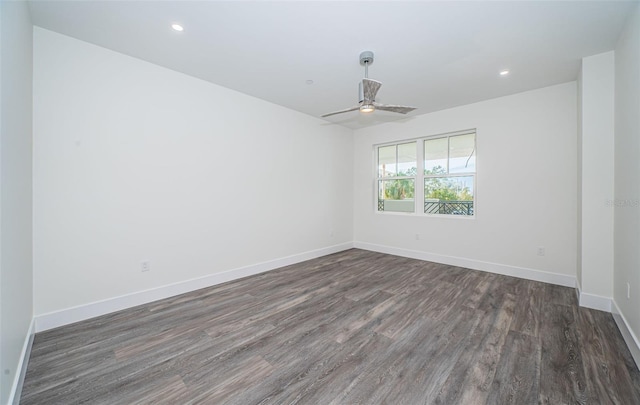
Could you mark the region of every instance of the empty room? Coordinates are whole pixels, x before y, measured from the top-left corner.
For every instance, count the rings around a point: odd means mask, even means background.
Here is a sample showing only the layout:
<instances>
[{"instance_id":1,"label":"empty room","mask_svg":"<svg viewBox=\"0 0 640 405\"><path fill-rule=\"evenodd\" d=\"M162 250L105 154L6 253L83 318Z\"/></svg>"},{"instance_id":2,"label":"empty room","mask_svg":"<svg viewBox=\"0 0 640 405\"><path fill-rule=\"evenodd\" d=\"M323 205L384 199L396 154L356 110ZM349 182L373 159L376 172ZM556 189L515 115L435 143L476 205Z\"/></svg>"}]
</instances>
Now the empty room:
<instances>
[{"instance_id":1,"label":"empty room","mask_svg":"<svg viewBox=\"0 0 640 405\"><path fill-rule=\"evenodd\" d=\"M0 0L0 404L640 404L640 1L116 1Z\"/></svg>"}]
</instances>

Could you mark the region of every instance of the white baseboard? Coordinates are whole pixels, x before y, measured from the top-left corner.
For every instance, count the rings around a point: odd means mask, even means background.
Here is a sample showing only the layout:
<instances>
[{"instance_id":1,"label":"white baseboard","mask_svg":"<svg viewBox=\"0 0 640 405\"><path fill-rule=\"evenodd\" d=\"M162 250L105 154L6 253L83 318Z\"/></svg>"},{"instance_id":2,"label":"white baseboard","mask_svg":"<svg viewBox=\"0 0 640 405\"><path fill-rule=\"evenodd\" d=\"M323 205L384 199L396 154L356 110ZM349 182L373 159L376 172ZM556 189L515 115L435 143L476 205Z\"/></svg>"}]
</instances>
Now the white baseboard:
<instances>
[{"instance_id":1,"label":"white baseboard","mask_svg":"<svg viewBox=\"0 0 640 405\"><path fill-rule=\"evenodd\" d=\"M612 298L595 295L582 292L580 284L576 283L579 306L607 312L612 312Z\"/></svg>"},{"instance_id":2,"label":"white baseboard","mask_svg":"<svg viewBox=\"0 0 640 405\"><path fill-rule=\"evenodd\" d=\"M434 262L488 272L531 280L538 281L569 287L575 287L576 283L576 277L568 275L520 267L481 261L465 258L450 256L386 246L362 242L354 242L354 247L356 248L405 257Z\"/></svg>"},{"instance_id":3,"label":"white baseboard","mask_svg":"<svg viewBox=\"0 0 640 405\"><path fill-rule=\"evenodd\" d=\"M35 317L35 331L39 332L61 326L84 320L181 294L264 272L353 248L353 242L336 245L251 265L172 284L86 304L40 315Z\"/></svg>"},{"instance_id":4,"label":"white baseboard","mask_svg":"<svg viewBox=\"0 0 640 405\"><path fill-rule=\"evenodd\" d=\"M20 401L20 398L28 364L35 333L35 320L32 318L23 346L12 385L7 404L14 405L18 405Z\"/></svg>"},{"instance_id":5,"label":"white baseboard","mask_svg":"<svg viewBox=\"0 0 640 405\"><path fill-rule=\"evenodd\" d=\"M615 300L612 300L612 311L613 317L628 347L637 366L640 367L640 341L631 328L628 323L626 319L620 310Z\"/></svg>"}]
</instances>

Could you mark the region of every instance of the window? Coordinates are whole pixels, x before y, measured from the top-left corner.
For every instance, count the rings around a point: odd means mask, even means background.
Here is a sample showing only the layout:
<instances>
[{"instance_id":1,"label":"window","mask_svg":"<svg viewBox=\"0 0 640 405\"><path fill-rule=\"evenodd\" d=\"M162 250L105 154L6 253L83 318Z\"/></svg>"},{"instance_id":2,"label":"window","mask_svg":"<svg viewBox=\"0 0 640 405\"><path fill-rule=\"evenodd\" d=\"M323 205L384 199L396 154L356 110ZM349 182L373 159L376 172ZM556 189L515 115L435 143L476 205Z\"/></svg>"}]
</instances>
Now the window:
<instances>
[{"instance_id":1,"label":"window","mask_svg":"<svg viewBox=\"0 0 640 405\"><path fill-rule=\"evenodd\" d=\"M475 132L424 140L424 214L474 215L474 196L476 155L475 150Z\"/></svg>"},{"instance_id":2,"label":"window","mask_svg":"<svg viewBox=\"0 0 640 405\"><path fill-rule=\"evenodd\" d=\"M410 142L377 146L376 150L377 168L377 211L385 211L414 213L419 212L431 215L455 215L474 216L476 160L475 131L465 131L457 133L426 138ZM417 189L416 184L425 186ZM423 204L416 204L422 200Z\"/></svg>"},{"instance_id":3,"label":"window","mask_svg":"<svg viewBox=\"0 0 640 405\"><path fill-rule=\"evenodd\" d=\"M378 147L377 160L378 173L377 177L378 191L378 210L382 211L403 212L415 212L415 189L417 169L417 142L412 142Z\"/></svg>"}]
</instances>

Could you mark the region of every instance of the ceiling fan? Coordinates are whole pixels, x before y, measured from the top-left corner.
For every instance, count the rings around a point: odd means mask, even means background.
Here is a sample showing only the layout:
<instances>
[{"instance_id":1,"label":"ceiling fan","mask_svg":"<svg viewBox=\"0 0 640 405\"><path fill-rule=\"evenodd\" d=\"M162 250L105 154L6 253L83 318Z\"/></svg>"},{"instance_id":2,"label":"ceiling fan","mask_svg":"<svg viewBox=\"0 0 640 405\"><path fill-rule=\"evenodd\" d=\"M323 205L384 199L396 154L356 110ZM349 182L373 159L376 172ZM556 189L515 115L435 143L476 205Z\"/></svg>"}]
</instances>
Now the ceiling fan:
<instances>
[{"instance_id":1,"label":"ceiling fan","mask_svg":"<svg viewBox=\"0 0 640 405\"><path fill-rule=\"evenodd\" d=\"M397 113L405 114L416 109L415 107L396 105L390 105L377 103L375 100L376 95L382 84L381 82L374 80L368 78L368 66L372 64L374 59L374 54L370 51L365 51L360 54L360 64L365 67L365 76L359 86L359 102L356 106L346 109L325 114L321 117L326 117L351 111L360 110L360 112L367 113L377 110L389 111Z\"/></svg>"}]
</instances>

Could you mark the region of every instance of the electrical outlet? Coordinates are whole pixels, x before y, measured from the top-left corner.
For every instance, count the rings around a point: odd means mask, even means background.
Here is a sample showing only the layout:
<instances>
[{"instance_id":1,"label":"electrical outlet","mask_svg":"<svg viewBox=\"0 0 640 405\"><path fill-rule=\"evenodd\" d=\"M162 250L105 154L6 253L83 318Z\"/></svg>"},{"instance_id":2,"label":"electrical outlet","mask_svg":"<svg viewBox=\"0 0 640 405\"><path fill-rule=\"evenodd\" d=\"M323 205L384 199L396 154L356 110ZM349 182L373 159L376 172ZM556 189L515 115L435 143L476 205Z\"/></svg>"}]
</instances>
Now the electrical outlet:
<instances>
[{"instance_id":1,"label":"electrical outlet","mask_svg":"<svg viewBox=\"0 0 640 405\"><path fill-rule=\"evenodd\" d=\"M537 250L537 255L540 256L545 256L545 247L543 246L539 246Z\"/></svg>"},{"instance_id":2,"label":"electrical outlet","mask_svg":"<svg viewBox=\"0 0 640 405\"><path fill-rule=\"evenodd\" d=\"M150 262L148 261L142 261L141 264L141 270L142 272L146 272L150 271Z\"/></svg>"},{"instance_id":3,"label":"electrical outlet","mask_svg":"<svg viewBox=\"0 0 640 405\"><path fill-rule=\"evenodd\" d=\"M420 240L420 234L416 233L415 236L415 240Z\"/></svg>"},{"instance_id":4,"label":"electrical outlet","mask_svg":"<svg viewBox=\"0 0 640 405\"><path fill-rule=\"evenodd\" d=\"M627 282L627 299L630 299L630 283Z\"/></svg>"}]
</instances>

